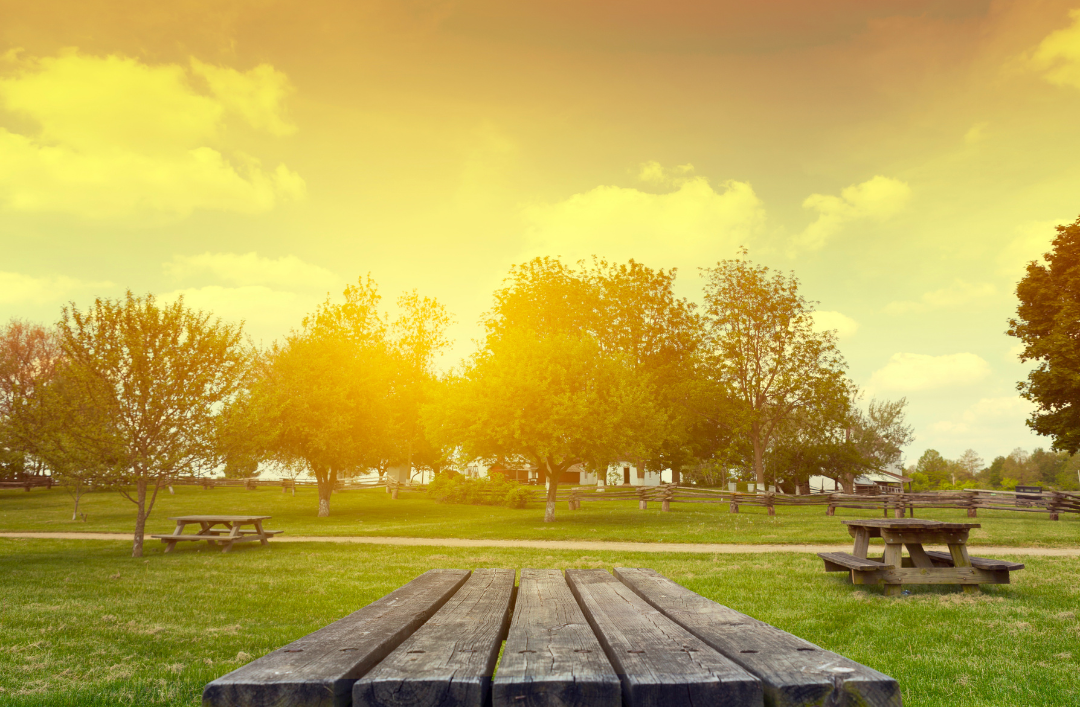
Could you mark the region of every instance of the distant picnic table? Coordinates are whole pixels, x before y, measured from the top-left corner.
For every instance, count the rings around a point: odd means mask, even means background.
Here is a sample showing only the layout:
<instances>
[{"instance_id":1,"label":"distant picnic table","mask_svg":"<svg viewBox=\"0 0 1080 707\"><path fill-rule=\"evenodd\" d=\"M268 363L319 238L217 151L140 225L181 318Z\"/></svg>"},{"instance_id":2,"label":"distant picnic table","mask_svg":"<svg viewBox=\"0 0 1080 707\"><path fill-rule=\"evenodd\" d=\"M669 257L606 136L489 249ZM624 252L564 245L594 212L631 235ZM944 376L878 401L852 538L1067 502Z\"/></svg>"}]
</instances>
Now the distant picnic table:
<instances>
[{"instance_id":1,"label":"distant picnic table","mask_svg":"<svg viewBox=\"0 0 1080 707\"><path fill-rule=\"evenodd\" d=\"M854 540L853 553L817 553L824 560L826 572L850 572L853 584L883 584L885 596L901 595L903 584L960 584L966 593L979 593L979 584L1006 584L1010 582L1010 572L1024 568L1024 564L970 556L966 547L970 529L982 527L977 523L954 523L917 519L843 520ZM883 556L870 558L868 554L870 538L883 537L885 544ZM923 544L947 545L948 552L926 551ZM905 546L908 552L907 558L902 555Z\"/></svg>"},{"instance_id":2,"label":"distant picnic table","mask_svg":"<svg viewBox=\"0 0 1080 707\"><path fill-rule=\"evenodd\" d=\"M268 541L275 535L280 534L281 530L263 530L262 521L270 519L268 515L254 516L230 515L192 515L168 518L176 521L177 525L172 534L152 535L151 537L166 543L165 553L170 553L178 542L193 541L206 541L210 546L221 545L223 554L229 552L235 543L259 540L262 546L268 545ZM199 525L199 530L194 533L184 534L184 529L189 525ZM244 528L251 525L251 529Z\"/></svg>"},{"instance_id":3,"label":"distant picnic table","mask_svg":"<svg viewBox=\"0 0 1080 707\"><path fill-rule=\"evenodd\" d=\"M230 707L264 705L383 707L453 706L668 707L723 705L730 707L782 707L859 704L868 707L901 707L901 694L897 682L889 676L698 595L649 569L616 567L613 574L601 569L523 569L517 589L513 569L436 569L340 620L210 682L203 691L203 707Z\"/></svg>"}]
</instances>

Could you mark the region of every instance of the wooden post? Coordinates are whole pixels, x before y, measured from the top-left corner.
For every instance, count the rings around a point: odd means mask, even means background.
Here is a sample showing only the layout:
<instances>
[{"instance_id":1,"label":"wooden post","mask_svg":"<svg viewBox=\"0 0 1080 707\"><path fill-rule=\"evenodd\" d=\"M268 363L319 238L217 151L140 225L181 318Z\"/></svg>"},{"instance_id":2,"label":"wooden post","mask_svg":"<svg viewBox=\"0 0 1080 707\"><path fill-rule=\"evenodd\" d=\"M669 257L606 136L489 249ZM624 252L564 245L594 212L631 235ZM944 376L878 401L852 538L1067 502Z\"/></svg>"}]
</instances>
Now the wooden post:
<instances>
[{"instance_id":1,"label":"wooden post","mask_svg":"<svg viewBox=\"0 0 1080 707\"><path fill-rule=\"evenodd\" d=\"M666 497L662 500L662 504L661 508L662 512L670 512L670 497Z\"/></svg>"},{"instance_id":2,"label":"wooden post","mask_svg":"<svg viewBox=\"0 0 1080 707\"><path fill-rule=\"evenodd\" d=\"M972 506L967 508L967 517L972 518L977 518L977 508Z\"/></svg>"},{"instance_id":3,"label":"wooden post","mask_svg":"<svg viewBox=\"0 0 1080 707\"><path fill-rule=\"evenodd\" d=\"M766 503L767 511L769 516L775 516L774 495L771 491L766 494Z\"/></svg>"},{"instance_id":4,"label":"wooden post","mask_svg":"<svg viewBox=\"0 0 1080 707\"><path fill-rule=\"evenodd\" d=\"M730 513L739 513L738 493L732 493L730 504Z\"/></svg>"},{"instance_id":5,"label":"wooden post","mask_svg":"<svg viewBox=\"0 0 1080 707\"><path fill-rule=\"evenodd\" d=\"M835 505L831 503L827 506L827 511L826 515L829 516L834 516L835 514Z\"/></svg>"}]
</instances>

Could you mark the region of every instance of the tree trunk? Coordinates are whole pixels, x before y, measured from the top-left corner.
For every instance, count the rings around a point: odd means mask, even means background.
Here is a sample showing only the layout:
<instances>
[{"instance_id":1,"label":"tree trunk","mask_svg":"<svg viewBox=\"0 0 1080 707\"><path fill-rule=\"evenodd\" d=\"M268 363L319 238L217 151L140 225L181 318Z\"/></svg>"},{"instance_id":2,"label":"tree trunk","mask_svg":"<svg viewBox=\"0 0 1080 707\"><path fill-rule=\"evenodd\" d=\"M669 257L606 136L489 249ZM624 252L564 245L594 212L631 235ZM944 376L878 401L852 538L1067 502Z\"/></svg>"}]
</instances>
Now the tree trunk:
<instances>
[{"instance_id":1,"label":"tree trunk","mask_svg":"<svg viewBox=\"0 0 1080 707\"><path fill-rule=\"evenodd\" d=\"M854 475L844 475L840 478L840 482L845 494L855 494L854 481Z\"/></svg>"},{"instance_id":2,"label":"tree trunk","mask_svg":"<svg viewBox=\"0 0 1080 707\"><path fill-rule=\"evenodd\" d=\"M547 487L546 507L545 511L544 522L554 522L555 518L554 516L558 483L558 473L552 470L546 467ZM544 470L547 465L540 465L540 471Z\"/></svg>"},{"instance_id":3,"label":"tree trunk","mask_svg":"<svg viewBox=\"0 0 1080 707\"><path fill-rule=\"evenodd\" d=\"M143 553L143 548L146 518L146 501L147 483L145 478L139 478L137 482L137 516L134 537L132 557L137 558L142 557Z\"/></svg>"},{"instance_id":4,"label":"tree trunk","mask_svg":"<svg viewBox=\"0 0 1080 707\"><path fill-rule=\"evenodd\" d=\"M681 474L680 469L672 466L671 473L671 483L677 485L681 482Z\"/></svg>"},{"instance_id":5,"label":"tree trunk","mask_svg":"<svg viewBox=\"0 0 1080 707\"><path fill-rule=\"evenodd\" d=\"M765 481L763 466L763 447L761 441L761 436L760 423L755 420L751 425L751 439L753 447L754 459L754 471L757 484L764 485Z\"/></svg>"},{"instance_id":6,"label":"tree trunk","mask_svg":"<svg viewBox=\"0 0 1080 707\"><path fill-rule=\"evenodd\" d=\"M72 521L78 520L78 511L81 493L81 484L76 483L73 493L74 501L74 508L73 512Z\"/></svg>"},{"instance_id":7,"label":"tree trunk","mask_svg":"<svg viewBox=\"0 0 1080 707\"><path fill-rule=\"evenodd\" d=\"M318 517L328 517L330 514L330 499L336 479L336 471L332 468L320 475L316 470L316 477L318 490L319 506Z\"/></svg>"}]
</instances>

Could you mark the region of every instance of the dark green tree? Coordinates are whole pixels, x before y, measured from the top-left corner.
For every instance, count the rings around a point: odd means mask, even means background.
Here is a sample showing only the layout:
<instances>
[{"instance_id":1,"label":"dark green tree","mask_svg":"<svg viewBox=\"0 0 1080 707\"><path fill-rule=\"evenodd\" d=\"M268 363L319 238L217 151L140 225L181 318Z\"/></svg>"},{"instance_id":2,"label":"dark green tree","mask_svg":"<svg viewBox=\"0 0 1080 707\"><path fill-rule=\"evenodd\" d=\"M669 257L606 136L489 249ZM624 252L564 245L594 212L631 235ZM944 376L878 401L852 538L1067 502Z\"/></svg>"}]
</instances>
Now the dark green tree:
<instances>
[{"instance_id":1,"label":"dark green tree","mask_svg":"<svg viewBox=\"0 0 1080 707\"><path fill-rule=\"evenodd\" d=\"M1008 335L1019 338L1024 347L1020 357L1022 361L1034 361L1037 365L1018 386L1022 396L1035 403L1036 408L1026 423L1037 433L1053 438L1052 448L1074 454L1080 450L1080 218L1070 225L1059 225L1050 252L1045 254L1045 264L1034 260L1027 265L1026 274L1017 285L1016 292L1019 302L1016 317L1009 320Z\"/></svg>"}]
</instances>

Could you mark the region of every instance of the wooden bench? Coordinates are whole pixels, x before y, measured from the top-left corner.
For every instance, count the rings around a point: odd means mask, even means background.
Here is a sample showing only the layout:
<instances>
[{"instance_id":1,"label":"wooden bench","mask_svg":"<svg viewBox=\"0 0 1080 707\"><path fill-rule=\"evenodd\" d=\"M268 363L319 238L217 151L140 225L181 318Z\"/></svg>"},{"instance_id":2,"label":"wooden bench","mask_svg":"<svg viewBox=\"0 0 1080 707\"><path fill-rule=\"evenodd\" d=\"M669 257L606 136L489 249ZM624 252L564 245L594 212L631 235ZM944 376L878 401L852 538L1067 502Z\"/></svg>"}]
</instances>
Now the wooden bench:
<instances>
[{"instance_id":1,"label":"wooden bench","mask_svg":"<svg viewBox=\"0 0 1080 707\"><path fill-rule=\"evenodd\" d=\"M196 541L205 541L211 546L220 545L223 552L229 552L235 543L258 540L264 547L275 536L284 531L278 530L264 530L261 523L271 516L199 515L172 517L177 523L175 530L170 534L150 535L154 539L159 539L166 544L165 553L172 552L178 542ZM197 525L200 529L195 533L187 534L183 532L187 525ZM253 526L253 529L244 529L245 525Z\"/></svg>"},{"instance_id":2,"label":"wooden bench","mask_svg":"<svg viewBox=\"0 0 1080 707\"><path fill-rule=\"evenodd\" d=\"M844 520L854 540L853 553L819 553L827 572L848 571L853 584L881 584L887 597L901 595L903 585L920 584L958 584L965 593L978 593L980 584L1006 584L1010 582L1010 572L1024 568L1024 564L972 557L968 554L967 543L969 531L980 526L972 523L955 523L916 519ZM868 553L871 538L881 538L885 544L882 557L870 557ZM949 552L926 551L923 544L947 545ZM905 548L909 554L902 555Z\"/></svg>"},{"instance_id":3,"label":"wooden bench","mask_svg":"<svg viewBox=\"0 0 1080 707\"><path fill-rule=\"evenodd\" d=\"M392 593L350 615L207 684L203 694L203 707L254 707L258 705L311 705L345 707L465 706L672 707L713 704L734 707L841 705L900 707L900 690L894 679L696 594L650 570L617 568L614 575L602 570L522 570L520 586L515 589L513 569L431 570Z\"/></svg>"}]
</instances>

